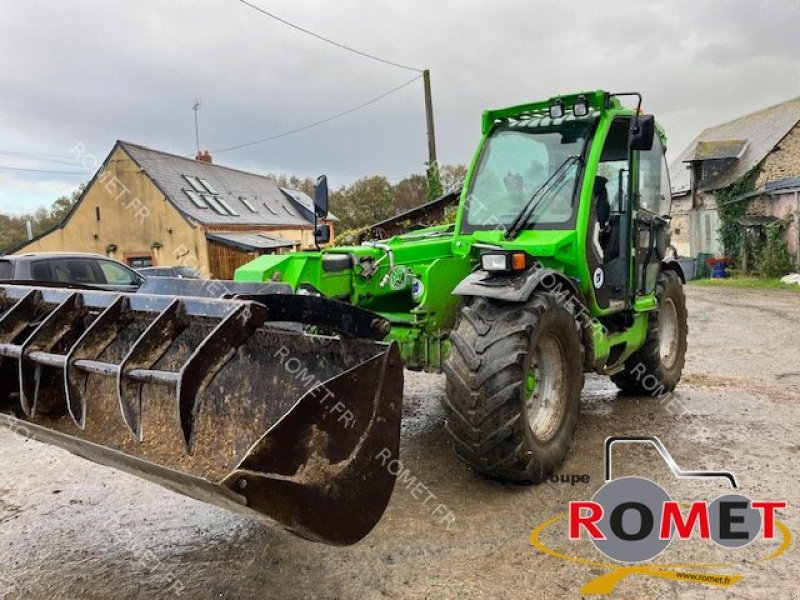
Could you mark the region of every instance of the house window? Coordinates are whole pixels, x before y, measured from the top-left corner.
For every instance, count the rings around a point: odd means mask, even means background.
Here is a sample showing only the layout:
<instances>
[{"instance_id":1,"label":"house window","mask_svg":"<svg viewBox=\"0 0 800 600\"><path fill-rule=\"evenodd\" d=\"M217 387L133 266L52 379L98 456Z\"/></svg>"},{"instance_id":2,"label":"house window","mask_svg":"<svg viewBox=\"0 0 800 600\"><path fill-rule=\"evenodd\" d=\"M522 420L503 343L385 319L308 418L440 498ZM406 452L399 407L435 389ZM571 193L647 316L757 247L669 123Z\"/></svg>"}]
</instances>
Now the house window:
<instances>
[{"instance_id":1,"label":"house window","mask_svg":"<svg viewBox=\"0 0 800 600\"><path fill-rule=\"evenodd\" d=\"M256 209L255 208L246 197L242 196L239 196L239 200L253 213L257 213Z\"/></svg>"},{"instance_id":2,"label":"house window","mask_svg":"<svg viewBox=\"0 0 800 600\"><path fill-rule=\"evenodd\" d=\"M216 190L206 179L198 178L197 178L200 183L205 189L207 191L215 195L216 195L220 194Z\"/></svg>"},{"instance_id":3,"label":"house window","mask_svg":"<svg viewBox=\"0 0 800 600\"><path fill-rule=\"evenodd\" d=\"M98 206L97 205L95 210L96 214L96 221L100 221L101 220L100 213L100 207Z\"/></svg>"},{"instance_id":4,"label":"house window","mask_svg":"<svg viewBox=\"0 0 800 600\"><path fill-rule=\"evenodd\" d=\"M182 176L192 188L183 190L195 206L199 208L206 208L210 206L214 211L221 215L228 216L238 216L238 214L210 183L205 179L194 176L186 175Z\"/></svg>"},{"instance_id":5,"label":"house window","mask_svg":"<svg viewBox=\"0 0 800 600\"><path fill-rule=\"evenodd\" d=\"M184 192L194 205L199 208L208 208L208 206L203 198L195 190L187 189Z\"/></svg>"},{"instance_id":6,"label":"house window","mask_svg":"<svg viewBox=\"0 0 800 600\"><path fill-rule=\"evenodd\" d=\"M240 216L235 211L227 200L221 196L217 196L216 198L219 202L231 216Z\"/></svg>"},{"instance_id":7,"label":"house window","mask_svg":"<svg viewBox=\"0 0 800 600\"><path fill-rule=\"evenodd\" d=\"M126 261L129 266L135 269L153 266L152 256L148 255L135 255L126 257Z\"/></svg>"},{"instance_id":8,"label":"house window","mask_svg":"<svg viewBox=\"0 0 800 600\"><path fill-rule=\"evenodd\" d=\"M192 176L187 175L183 175L184 178L195 191L202 193L208 191L201 183L199 178Z\"/></svg>"},{"instance_id":9,"label":"house window","mask_svg":"<svg viewBox=\"0 0 800 600\"><path fill-rule=\"evenodd\" d=\"M227 216L229 214L221 204L218 200L218 198L211 194L203 194L203 198L218 214Z\"/></svg>"},{"instance_id":10,"label":"house window","mask_svg":"<svg viewBox=\"0 0 800 600\"><path fill-rule=\"evenodd\" d=\"M277 216L278 213L270 206L265 202L263 204L266 209L271 213L276 216Z\"/></svg>"}]
</instances>

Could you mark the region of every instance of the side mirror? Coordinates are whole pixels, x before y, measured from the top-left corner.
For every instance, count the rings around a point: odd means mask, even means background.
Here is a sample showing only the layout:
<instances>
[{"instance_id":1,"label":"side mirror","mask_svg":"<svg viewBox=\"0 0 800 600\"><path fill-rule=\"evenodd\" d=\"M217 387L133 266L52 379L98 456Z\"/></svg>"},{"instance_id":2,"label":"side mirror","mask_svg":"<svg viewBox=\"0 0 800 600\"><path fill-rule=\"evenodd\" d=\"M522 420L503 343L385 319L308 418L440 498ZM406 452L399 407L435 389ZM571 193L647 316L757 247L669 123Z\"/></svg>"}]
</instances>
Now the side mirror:
<instances>
[{"instance_id":1,"label":"side mirror","mask_svg":"<svg viewBox=\"0 0 800 600\"><path fill-rule=\"evenodd\" d=\"M322 218L326 217L328 213L329 194L328 190L327 179L325 175L320 175L317 179L314 192L314 207L317 217Z\"/></svg>"},{"instance_id":2,"label":"side mirror","mask_svg":"<svg viewBox=\"0 0 800 600\"><path fill-rule=\"evenodd\" d=\"M331 230L330 225L324 224L316 227L314 234L315 243L318 245L323 244L330 242L331 238Z\"/></svg>"},{"instance_id":3,"label":"side mirror","mask_svg":"<svg viewBox=\"0 0 800 600\"><path fill-rule=\"evenodd\" d=\"M630 142L630 148L633 150L648 151L652 149L655 132L655 120L653 115L639 115L637 120L635 117L632 127Z\"/></svg>"}]
</instances>

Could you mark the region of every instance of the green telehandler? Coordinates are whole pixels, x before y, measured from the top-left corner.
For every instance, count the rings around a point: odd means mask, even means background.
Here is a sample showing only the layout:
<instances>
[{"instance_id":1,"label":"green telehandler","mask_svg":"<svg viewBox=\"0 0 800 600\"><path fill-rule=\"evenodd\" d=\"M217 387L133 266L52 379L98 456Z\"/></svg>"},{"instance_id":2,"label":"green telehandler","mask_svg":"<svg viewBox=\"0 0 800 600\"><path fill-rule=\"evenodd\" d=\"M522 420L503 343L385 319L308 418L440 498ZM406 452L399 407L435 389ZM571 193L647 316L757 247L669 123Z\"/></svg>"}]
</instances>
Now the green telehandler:
<instances>
[{"instance_id":1,"label":"green telehandler","mask_svg":"<svg viewBox=\"0 0 800 600\"><path fill-rule=\"evenodd\" d=\"M397 342L405 367L446 373L446 427L459 458L484 475L517 482L539 482L559 465L568 450L578 416L585 371L608 375L623 392L672 391L680 378L686 350L687 316L682 284L686 281L669 242L670 187L665 159L665 136L651 115L640 114L641 95L593 91L560 96L543 101L483 112L482 138L467 173L454 225L436 226L353 247L329 247L322 251L261 256L236 270L235 280L285 282L296 292L338 300L377 313L391 324L386 340ZM328 211L327 182L320 177L315 195L316 212L323 217ZM632 95L637 101L636 110L625 108L618 98ZM319 241L329 241L330 230L324 225L315 230Z\"/></svg>"},{"instance_id":2,"label":"green telehandler","mask_svg":"<svg viewBox=\"0 0 800 600\"><path fill-rule=\"evenodd\" d=\"M642 111L624 108L618 95L596 90L483 113L482 139L467 174L455 222L357 246L261 257L237 269L234 282L187 283L185 279L142 293L120 293L58 283L0 282L0 423L18 435L55 445L95 462L123 470L205 502L283 526L303 538L336 545L353 544L371 532L389 502L396 476L382 464L399 451L403 367L446 373L446 427L458 456L480 473L515 482L539 482L562 462L574 432L585 371L609 375L622 390L639 393L674 389L680 377L686 349L686 310L682 287L684 276L669 244L670 196L662 130ZM317 217L328 213L327 182L319 179L314 200ZM314 229L319 245L330 240L329 227Z\"/></svg>"}]
</instances>

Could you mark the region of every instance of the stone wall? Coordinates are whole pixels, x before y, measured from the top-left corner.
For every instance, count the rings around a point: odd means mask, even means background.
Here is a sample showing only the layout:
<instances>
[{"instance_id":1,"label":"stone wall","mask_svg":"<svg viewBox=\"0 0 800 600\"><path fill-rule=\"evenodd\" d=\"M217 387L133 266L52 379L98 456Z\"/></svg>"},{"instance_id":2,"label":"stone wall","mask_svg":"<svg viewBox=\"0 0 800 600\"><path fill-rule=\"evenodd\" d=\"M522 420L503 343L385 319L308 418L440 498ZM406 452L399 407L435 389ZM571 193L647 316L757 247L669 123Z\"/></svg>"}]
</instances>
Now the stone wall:
<instances>
[{"instance_id":1,"label":"stone wall","mask_svg":"<svg viewBox=\"0 0 800 600\"><path fill-rule=\"evenodd\" d=\"M766 182L800 176L800 122L793 127L793 128L766 157L760 174L756 182L756 188L762 187Z\"/></svg>"}]
</instances>

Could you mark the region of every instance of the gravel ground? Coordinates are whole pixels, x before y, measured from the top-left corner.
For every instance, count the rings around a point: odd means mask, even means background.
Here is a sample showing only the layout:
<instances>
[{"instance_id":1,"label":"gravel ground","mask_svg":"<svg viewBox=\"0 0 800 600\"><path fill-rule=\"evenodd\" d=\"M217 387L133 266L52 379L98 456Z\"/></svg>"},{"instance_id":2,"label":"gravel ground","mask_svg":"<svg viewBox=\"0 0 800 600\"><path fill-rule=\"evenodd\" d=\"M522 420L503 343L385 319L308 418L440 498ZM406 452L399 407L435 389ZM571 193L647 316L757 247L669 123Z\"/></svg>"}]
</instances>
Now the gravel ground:
<instances>
[{"instance_id":1,"label":"gravel ground","mask_svg":"<svg viewBox=\"0 0 800 600\"><path fill-rule=\"evenodd\" d=\"M335 548L305 542L286 533L190 500L129 476L84 461L59 450L0 432L0 598L146 598L178 596L189 598L537 598L578 597L582 586L609 569L558 559L535 550L528 541L533 528L564 511L569 500L589 499L603 483L602 442L608 434L659 436L682 467L734 470L745 494L764 499L786 499L792 507L800 503L797 463L800 452L800 359L800 295L771 291L723 290L689 287L690 347L684 378L671 403L652 397L619 397L607 379L589 377L582 398L582 415L571 452L558 473L589 476L588 483L549 483L534 487L504 485L476 476L454 458L445 438L439 398L444 394L444 377L407 372L401 457L408 473L426 486L453 515L444 519L398 484L383 520L367 539L353 547ZM800 563L795 545L774 561L756 563L776 546L763 541L743 550L725 553L701 542L674 542L658 561L674 563L725 562L714 572L743 575L745 579L726 589L638 574L622 577L614 592L620 598L800 598ZM724 484L675 481L653 451L626 445L615 452L615 475L640 474L657 480L678 500L710 499L726 491ZM547 529L541 538L555 549L580 557L599 559L587 542L568 543L558 524ZM780 516L792 532L800 532L800 519L791 507Z\"/></svg>"}]
</instances>

